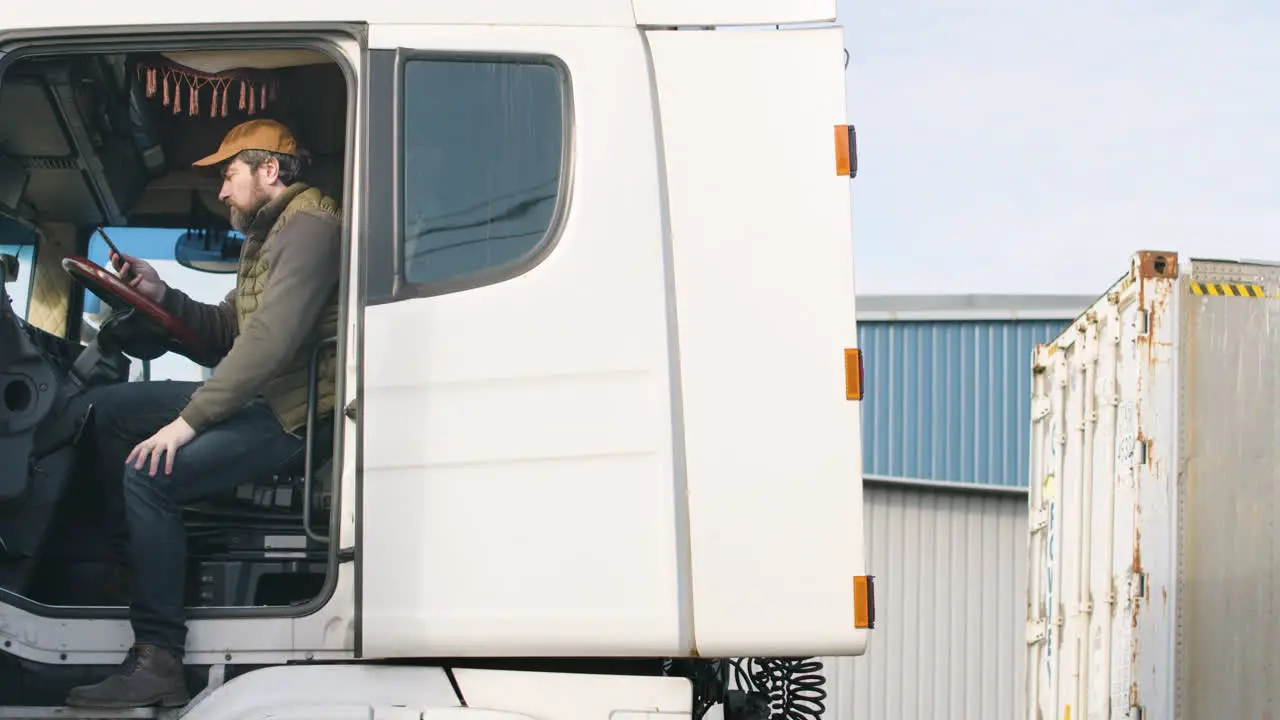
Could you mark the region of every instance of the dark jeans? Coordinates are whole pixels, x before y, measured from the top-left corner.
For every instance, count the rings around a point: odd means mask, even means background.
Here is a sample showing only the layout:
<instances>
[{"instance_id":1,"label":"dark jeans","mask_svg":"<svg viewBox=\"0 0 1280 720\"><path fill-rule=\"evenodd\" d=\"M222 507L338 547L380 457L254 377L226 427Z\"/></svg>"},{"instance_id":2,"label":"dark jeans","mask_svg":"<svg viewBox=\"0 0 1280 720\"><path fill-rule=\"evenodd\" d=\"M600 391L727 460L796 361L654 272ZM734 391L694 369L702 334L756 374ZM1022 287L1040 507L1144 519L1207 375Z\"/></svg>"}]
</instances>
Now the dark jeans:
<instances>
[{"instance_id":1,"label":"dark jeans","mask_svg":"<svg viewBox=\"0 0 1280 720\"><path fill-rule=\"evenodd\" d=\"M139 470L123 465L132 448L175 419L201 384L192 382L163 381L126 383L104 389L94 400L94 425L108 488L123 488L124 518L128 533L129 557L133 572L131 618L135 642L162 646L183 657L186 642L185 603L186 536L182 506L230 489L246 481L262 478L287 468L301 470L306 436L285 432L267 404L260 398L220 423L207 428L175 453L172 475L165 476L163 458L154 477L149 475L149 461Z\"/></svg>"}]
</instances>

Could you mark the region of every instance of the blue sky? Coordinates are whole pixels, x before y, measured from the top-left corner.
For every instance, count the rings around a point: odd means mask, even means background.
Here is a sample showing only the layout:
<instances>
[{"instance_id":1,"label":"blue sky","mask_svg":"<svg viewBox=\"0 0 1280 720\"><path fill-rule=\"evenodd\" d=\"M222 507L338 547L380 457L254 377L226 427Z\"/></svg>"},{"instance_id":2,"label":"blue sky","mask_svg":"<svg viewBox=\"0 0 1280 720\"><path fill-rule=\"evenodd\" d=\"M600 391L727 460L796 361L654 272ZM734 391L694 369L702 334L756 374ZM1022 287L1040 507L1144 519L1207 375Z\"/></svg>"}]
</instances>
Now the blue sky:
<instances>
[{"instance_id":1,"label":"blue sky","mask_svg":"<svg viewBox=\"0 0 1280 720\"><path fill-rule=\"evenodd\" d=\"M1197 257L1280 259L1280 207L1273 178L1280 165L1280 98L1275 89L1280 73L1280 5L1226 1L1210 3L1128 1L898 0L889 4L840 0L839 11L850 55L847 73L849 118L858 129L860 172L851 187L859 293L1100 293L1127 268L1128 255L1139 249L1170 250Z\"/></svg>"}]
</instances>

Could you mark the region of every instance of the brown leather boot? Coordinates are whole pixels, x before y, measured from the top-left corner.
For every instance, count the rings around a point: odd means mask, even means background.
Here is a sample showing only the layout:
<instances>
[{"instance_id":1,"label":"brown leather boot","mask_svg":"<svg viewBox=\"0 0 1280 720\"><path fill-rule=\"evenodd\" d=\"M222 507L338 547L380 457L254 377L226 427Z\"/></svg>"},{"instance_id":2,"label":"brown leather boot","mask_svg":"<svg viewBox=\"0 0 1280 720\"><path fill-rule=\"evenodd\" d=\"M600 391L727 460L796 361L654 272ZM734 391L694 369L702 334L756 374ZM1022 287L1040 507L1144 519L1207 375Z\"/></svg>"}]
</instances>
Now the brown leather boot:
<instances>
[{"instance_id":1,"label":"brown leather boot","mask_svg":"<svg viewBox=\"0 0 1280 720\"><path fill-rule=\"evenodd\" d=\"M68 694L66 705L73 707L115 708L132 708L159 705L163 707L182 707L190 700L181 662L169 651L154 645L135 645L129 652L118 670L101 682L94 685L75 687Z\"/></svg>"}]
</instances>

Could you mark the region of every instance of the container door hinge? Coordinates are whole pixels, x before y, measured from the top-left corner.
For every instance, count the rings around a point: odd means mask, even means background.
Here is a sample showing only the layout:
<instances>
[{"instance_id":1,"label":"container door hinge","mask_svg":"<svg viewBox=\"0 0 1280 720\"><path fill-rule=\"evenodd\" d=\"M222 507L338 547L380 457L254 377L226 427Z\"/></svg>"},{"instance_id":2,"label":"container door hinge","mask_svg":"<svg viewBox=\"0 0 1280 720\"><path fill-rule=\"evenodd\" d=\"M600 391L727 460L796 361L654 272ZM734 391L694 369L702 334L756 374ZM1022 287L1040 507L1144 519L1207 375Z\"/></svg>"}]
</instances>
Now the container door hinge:
<instances>
[{"instance_id":1,"label":"container door hinge","mask_svg":"<svg viewBox=\"0 0 1280 720\"><path fill-rule=\"evenodd\" d=\"M1145 438L1139 437L1135 442L1135 449L1133 457L1135 466L1142 466L1147 464L1148 460L1148 445Z\"/></svg>"},{"instance_id":2,"label":"container door hinge","mask_svg":"<svg viewBox=\"0 0 1280 720\"><path fill-rule=\"evenodd\" d=\"M1135 572L1131 578L1131 598L1136 599L1144 599L1147 597L1148 585L1148 574L1144 572Z\"/></svg>"},{"instance_id":3,"label":"container door hinge","mask_svg":"<svg viewBox=\"0 0 1280 720\"><path fill-rule=\"evenodd\" d=\"M337 551L336 556L339 563L343 563L355 561L356 551L355 547L344 547L346 548L341 548Z\"/></svg>"},{"instance_id":4,"label":"container door hinge","mask_svg":"<svg viewBox=\"0 0 1280 720\"><path fill-rule=\"evenodd\" d=\"M1052 408L1051 403L1048 397L1044 395L1037 395L1032 402L1032 418L1033 422L1039 422L1050 415Z\"/></svg>"},{"instance_id":5,"label":"container door hinge","mask_svg":"<svg viewBox=\"0 0 1280 720\"><path fill-rule=\"evenodd\" d=\"M356 402L353 398L344 408L344 415L351 420L356 420L358 415Z\"/></svg>"},{"instance_id":6,"label":"container door hinge","mask_svg":"<svg viewBox=\"0 0 1280 720\"><path fill-rule=\"evenodd\" d=\"M1139 309L1136 314L1135 321L1135 328L1139 336L1146 336L1150 330L1150 314L1148 310L1144 309Z\"/></svg>"},{"instance_id":7,"label":"container door hinge","mask_svg":"<svg viewBox=\"0 0 1280 720\"><path fill-rule=\"evenodd\" d=\"M1032 511L1030 519L1030 532L1034 534L1044 529L1048 526L1049 518L1049 512L1043 505Z\"/></svg>"},{"instance_id":8,"label":"container door hinge","mask_svg":"<svg viewBox=\"0 0 1280 720\"><path fill-rule=\"evenodd\" d=\"M1036 645L1045 642L1047 635L1047 627L1046 622L1042 619L1030 621L1026 625L1027 633L1027 645Z\"/></svg>"}]
</instances>

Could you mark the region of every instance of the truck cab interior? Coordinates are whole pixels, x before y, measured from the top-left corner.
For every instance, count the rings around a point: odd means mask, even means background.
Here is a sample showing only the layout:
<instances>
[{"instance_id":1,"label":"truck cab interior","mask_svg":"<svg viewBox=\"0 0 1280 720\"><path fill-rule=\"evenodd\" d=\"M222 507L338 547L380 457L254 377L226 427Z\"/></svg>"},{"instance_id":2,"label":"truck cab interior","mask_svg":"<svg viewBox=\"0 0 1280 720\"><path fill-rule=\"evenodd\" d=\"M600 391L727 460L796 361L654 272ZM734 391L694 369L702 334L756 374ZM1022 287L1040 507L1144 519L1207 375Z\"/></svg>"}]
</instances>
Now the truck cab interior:
<instances>
[{"instance_id":1,"label":"truck cab interior","mask_svg":"<svg viewBox=\"0 0 1280 720\"><path fill-rule=\"evenodd\" d=\"M122 613L129 591L111 571L102 483L95 481L92 401L94 388L144 379L201 379L218 360L193 353L180 324L124 296L106 258L105 236L127 253L147 258L167 282L199 298L216 302L235 282L239 244L219 195L220 175L191 167L193 161L215 150L226 131L247 119L267 117L286 123L310 157L302 179L343 203L350 92L342 68L319 50L259 49L25 55L6 64L0 77L0 252L6 256L4 294L0 305L0 599L41 614ZM267 477L244 477L235 491L188 508L188 605L194 608L284 608L308 604L323 592L333 555L329 542L334 459L331 424L312 423L308 457ZM320 350L337 353L336 340Z\"/></svg>"}]
</instances>

